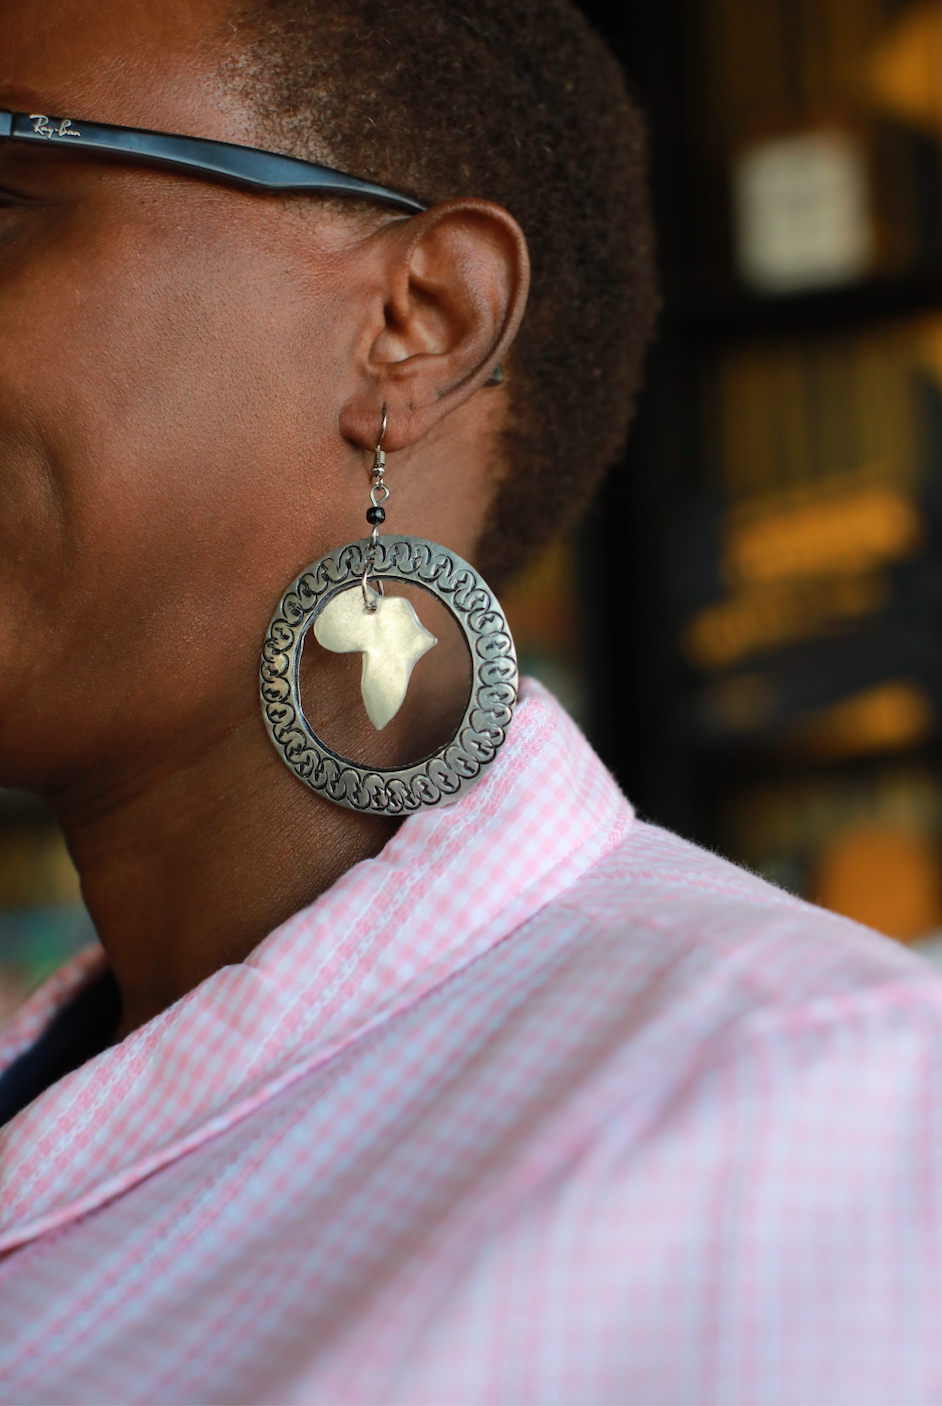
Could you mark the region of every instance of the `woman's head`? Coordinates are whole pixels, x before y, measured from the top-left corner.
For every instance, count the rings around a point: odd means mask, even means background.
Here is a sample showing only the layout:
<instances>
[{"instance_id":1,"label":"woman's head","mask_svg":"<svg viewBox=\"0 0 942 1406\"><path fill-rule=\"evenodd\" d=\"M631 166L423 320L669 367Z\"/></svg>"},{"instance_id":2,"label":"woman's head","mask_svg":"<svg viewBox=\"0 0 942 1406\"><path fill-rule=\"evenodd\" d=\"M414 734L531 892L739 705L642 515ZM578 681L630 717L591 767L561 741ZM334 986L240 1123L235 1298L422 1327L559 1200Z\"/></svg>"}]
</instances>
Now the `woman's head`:
<instances>
[{"instance_id":1,"label":"woman's head","mask_svg":"<svg viewBox=\"0 0 942 1406\"><path fill-rule=\"evenodd\" d=\"M257 649L277 593L309 559L363 532L367 455L387 403L396 529L435 538L503 573L563 520L605 466L623 432L653 305L638 128L609 61L567 4L480 4L467 24L442 0L383 6L281 3L248 14L218 0L103 0L93 11L73 0L0 16L0 106L303 151L437 202L411 221L380 207L267 197L78 153L0 145L0 438L0 780L53 792L94 782L102 792L202 754L254 714ZM535 301L514 352L530 276L521 223L536 255ZM503 387L485 386L496 362L508 366ZM561 444L575 472L562 474Z\"/></svg>"}]
</instances>

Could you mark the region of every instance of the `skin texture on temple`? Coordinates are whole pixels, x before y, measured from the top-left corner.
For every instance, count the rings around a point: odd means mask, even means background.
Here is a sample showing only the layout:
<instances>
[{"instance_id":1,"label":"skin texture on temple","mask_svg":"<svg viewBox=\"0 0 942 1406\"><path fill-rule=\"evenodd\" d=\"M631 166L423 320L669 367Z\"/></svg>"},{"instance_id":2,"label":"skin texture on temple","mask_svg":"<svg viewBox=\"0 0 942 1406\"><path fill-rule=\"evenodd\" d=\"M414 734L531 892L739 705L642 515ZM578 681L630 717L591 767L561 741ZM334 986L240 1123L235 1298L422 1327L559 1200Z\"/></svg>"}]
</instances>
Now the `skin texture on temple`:
<instances>
[{"instance_id":1,"label":"skin texture on temple","mask_svg":"<svg viewBox=\"0 0 942 1406\"><path fill-rule=\"evenodd\" d=\"M392 528L441 542L472 560L497 480L491 446L505 416L504 390L481 388L510 347L527 299L528 257L522 232L505 210L481 200L454 200L408 220L386 210L292 203L103 158L0 142L0 741L0 783L39 791L53 803L82 878L84 895L123 992L125 1035L224 965L242 960L268 932L389 840L391 824L337 809L300 786L273 752L260 716L257 691L258 652L276 599L299 570L331 548L365 534L369 457L386 403ZM254 116L217 79L229 12L218 0L104 0L92 10L72 0L0 11L0 107L256 143ZM382 734L390 749L419 750L428 727L466 686L452 646L429 651L423 688ZM362 716L363 747L374 730Z\"/></svg>"}]
</instances>

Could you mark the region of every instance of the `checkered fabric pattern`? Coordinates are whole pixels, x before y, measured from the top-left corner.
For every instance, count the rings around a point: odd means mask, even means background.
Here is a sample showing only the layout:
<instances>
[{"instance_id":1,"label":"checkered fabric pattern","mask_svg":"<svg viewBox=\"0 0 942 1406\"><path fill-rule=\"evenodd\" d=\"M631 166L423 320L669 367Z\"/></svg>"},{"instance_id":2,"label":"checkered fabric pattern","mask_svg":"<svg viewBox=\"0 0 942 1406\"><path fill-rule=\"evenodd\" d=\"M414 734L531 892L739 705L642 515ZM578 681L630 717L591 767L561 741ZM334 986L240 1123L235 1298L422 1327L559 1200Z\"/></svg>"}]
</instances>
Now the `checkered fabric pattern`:
<instances>
[{"instance_id":1,"label":"checkered fabric pattern","mask_svg":"<svg viewBox=\"0 0 942 1406\"><path fill-rule=\"evenodd\" d=\"M0 1397L4 1402L734 1403L832 1406L942 1401L942 983L927 966L890 942L799 902L713 856L637 821L575 727L539 687L529 685L507 746L488 777L453 810L412 817L386 849L268 937L244 964L221 970L156 1020L53 1087L0 1132ZM0 1061L24 1049L101 959L87 955L51 981L0 1034Z\"/></svg>"}]
</instances>

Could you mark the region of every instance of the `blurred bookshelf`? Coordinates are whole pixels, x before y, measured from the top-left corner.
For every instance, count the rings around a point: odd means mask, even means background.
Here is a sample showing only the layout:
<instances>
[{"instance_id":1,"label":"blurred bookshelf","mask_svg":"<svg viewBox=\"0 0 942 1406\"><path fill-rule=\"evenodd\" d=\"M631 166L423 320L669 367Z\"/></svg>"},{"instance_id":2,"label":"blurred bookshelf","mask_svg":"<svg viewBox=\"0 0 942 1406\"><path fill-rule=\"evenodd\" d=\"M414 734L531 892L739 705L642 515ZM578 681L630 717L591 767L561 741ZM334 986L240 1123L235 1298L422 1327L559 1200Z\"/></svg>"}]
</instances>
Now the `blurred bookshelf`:
<instances>
[{"instance_id":1,"label":"blurred bookshelf","mask_svg":"<svg viewBox=\"0 0 942 1406\"><path fill-rule=\"evenodd\" d=\"M90 919L82 904L78 878L60 831L50 811L37 797L0 789L0 1020L9 1015L35 987L71 957L97 939Z\"/></svg>"},{"instance_id":2,"label":"blurred bookshelf","mask_svg":"<svg viewBox=\"0 0 942 1406\"><path fill-rule=\"evenodd\" d=\"M583 9L615 50L648 114L664 308L627 460L615 469L571 556L573 640L556 651L578 661L580 719L643 816L706 844L795 891L904 940L932 942L942 927L942 0L584 0Z\"/></svg>"},{"instance_id":3,"label":"blurred bookshelf","mask_svg":"<svg viewBox=\"0 0 942 1406\"><path fill-rule=\"evenodd\" d=\"M584 657L582 612L579 597L577 557L580 543L570 538L554 544L537 559L531 568L502 595L502 602L514 637L521 675L534 676L550 690L579 724L587 727L590 714L587 671Z\"/></svg>"}]
</instances>

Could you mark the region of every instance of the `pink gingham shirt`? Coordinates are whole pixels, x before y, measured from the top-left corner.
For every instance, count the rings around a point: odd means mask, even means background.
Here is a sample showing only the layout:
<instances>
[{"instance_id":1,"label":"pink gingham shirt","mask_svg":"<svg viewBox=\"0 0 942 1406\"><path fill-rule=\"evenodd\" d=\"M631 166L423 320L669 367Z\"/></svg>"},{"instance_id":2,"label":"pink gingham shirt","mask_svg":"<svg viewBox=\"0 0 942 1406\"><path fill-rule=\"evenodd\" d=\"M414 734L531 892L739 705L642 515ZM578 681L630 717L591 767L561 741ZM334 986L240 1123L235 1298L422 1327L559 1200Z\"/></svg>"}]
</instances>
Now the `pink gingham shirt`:
<instances>
[{"instance_id":1,"label":"pink gingham shirt","mask_svg":"<svg viewBox=\"0 0 942 1406\"><path fill-rule=\"evenodd\" d=\"M457 808L411 817L379 857L356 866L319 900L268 936L244 964L223 968L169 1010L44 1093L0 1132L0 1399L4 1402L172 1403L774 1403L866 1404L942 1402L942 984L926 965L889 942L817 909L637 819L578 731L540 687L529 684L501 759ZM0 1033L0 1068L26 1048L102 959L90 955L52 979Z\"/></svg>"}]
</instances>

